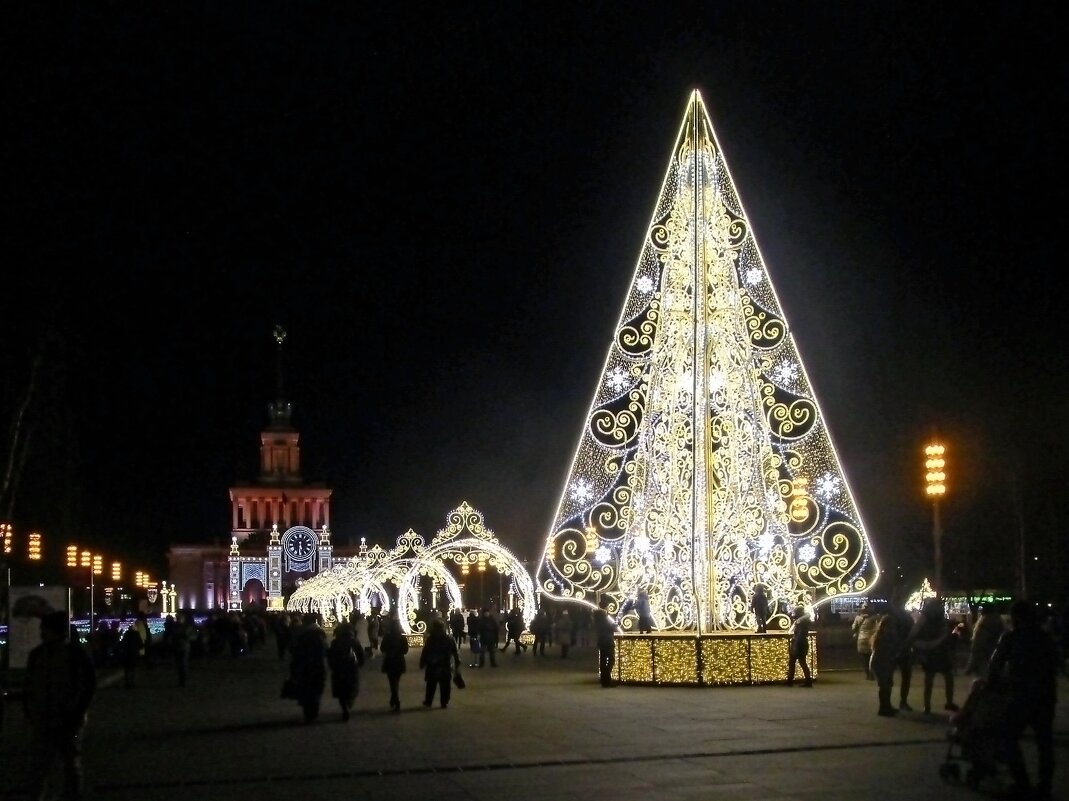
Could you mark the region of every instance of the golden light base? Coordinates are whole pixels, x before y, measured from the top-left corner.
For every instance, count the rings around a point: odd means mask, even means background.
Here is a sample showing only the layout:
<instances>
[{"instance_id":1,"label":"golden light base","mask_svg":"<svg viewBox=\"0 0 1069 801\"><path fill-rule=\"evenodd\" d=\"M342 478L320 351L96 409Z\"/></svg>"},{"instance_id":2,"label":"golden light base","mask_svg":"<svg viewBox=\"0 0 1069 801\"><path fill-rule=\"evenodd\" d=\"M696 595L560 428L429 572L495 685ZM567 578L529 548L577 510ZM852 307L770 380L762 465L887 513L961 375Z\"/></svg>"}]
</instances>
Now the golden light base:
<instances>
[{"instance_id":1,"label":"golden light base","mask_svg":"<svg viewBox=\"0 0 1069 801\"><path fill-rule=\"evenodd\" d=\"M616 638L616 662L613 672L613 679L624 685L690 686L722 686L755 685L785 682L787 677L790 634L786 633L715 633L700 635L684 632L646 634L619 634ZM813 676L817 675L816 633L810 632L807 662ZM803 681L800 672L794 679Z\"/></svg>"}]
</instances>

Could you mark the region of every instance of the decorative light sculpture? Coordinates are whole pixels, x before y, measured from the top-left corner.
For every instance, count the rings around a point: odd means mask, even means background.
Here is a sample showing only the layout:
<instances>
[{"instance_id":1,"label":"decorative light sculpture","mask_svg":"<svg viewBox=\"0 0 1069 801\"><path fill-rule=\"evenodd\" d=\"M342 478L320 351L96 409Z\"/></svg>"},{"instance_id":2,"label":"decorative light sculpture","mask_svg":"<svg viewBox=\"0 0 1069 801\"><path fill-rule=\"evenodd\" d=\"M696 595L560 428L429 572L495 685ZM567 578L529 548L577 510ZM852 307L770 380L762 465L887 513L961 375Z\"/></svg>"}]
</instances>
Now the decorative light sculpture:
<instances>
[{"instance_id":1,"label":"decorative light sculpture","mask_svg":"<svg viewBox=\"0 0 1069 801\"><path fill-rule=\"evenodd\" d=\"M509 577L527 626L536 614L537 601L533 579L519 560L500 544L493 532L485 527L482 513L464 502L447 515L447 525L428 543L411 529L400 537L389 552L378 546L363 549L346 564L302 582L288 600L286 606L291 611L319 611L327 621L342 619L352 608L369 609L371 595L376 594L382 600L384 608L389 609L389 597L385 588L388 583L397 588L397 610L402 629L406 634L420 635L426 630L426 622L418 618L420 578L427 577L445 591L449 607L464 608L461 586L445 565L452 563L458 566L462 575L468 575L473 565L478 573L484 573L488 566Z\"/></svg>"},{"instance_id":2,"label":"decorative light sculpture","mask_svg":"<svg viewBox=\"0 0 1069 801\"><path fill-rule=\"evenodd\" d=\"M538 574L540 592L559 599L590 604L607 595L611 614L640 589L648 590L656 629L699 633L741 631L755 627L749 600L757 583L768 589L773 617L769 627L785 629L790 608L815 606L836 596L869 592L880 574L844 473L700 95L692 93L670 163L549 534Z\"/></svg>"}]
</instances>

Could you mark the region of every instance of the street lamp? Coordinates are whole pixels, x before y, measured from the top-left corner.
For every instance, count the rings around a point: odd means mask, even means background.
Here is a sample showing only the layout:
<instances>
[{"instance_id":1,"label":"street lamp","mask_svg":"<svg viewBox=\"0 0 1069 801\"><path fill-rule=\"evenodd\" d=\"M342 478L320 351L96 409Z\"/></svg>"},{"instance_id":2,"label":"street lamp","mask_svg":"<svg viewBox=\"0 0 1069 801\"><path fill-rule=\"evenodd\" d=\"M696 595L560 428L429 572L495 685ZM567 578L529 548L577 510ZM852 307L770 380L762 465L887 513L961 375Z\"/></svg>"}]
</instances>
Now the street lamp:
<instances>
[{"instance_id":1,"label":"street lamp","mask_svg":"<svg viewBox=\"0 0 1069 801\"><path fill-rule=\"evenodd\" d=\"M933 512L934 574L934 584L937 592L942 596L944 589L942 583L942 555L941 546L942 532L939 508L939 502L946 492L946 480L944 455L946 450L943 445L937 442L932 442L925 447L925 466L926 494L932 502Z\"/></svg>"},{"instance_id":2,"label":"street lamp","mask_svg":"<svg viewBox=\"0 0 1069 801\"><path fill-rule=\"evenodd\" d=\"M96 568L100 561L101 556L95 556L89 551L81 551L79 557L79 566L87 569L89 577L89 625L91 633L94 628L95 607L94 602L94 577L96 573Z\"/></svg>"}]
</instances>

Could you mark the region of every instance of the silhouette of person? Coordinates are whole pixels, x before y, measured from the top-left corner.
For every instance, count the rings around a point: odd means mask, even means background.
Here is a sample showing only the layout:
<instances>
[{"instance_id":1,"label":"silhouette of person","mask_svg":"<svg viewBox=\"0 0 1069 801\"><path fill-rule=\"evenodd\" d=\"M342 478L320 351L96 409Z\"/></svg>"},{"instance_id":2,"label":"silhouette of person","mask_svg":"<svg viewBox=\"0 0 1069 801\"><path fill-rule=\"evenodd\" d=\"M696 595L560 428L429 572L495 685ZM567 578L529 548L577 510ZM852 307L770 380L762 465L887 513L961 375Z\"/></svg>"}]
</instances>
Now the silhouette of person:
<instances>
[{"instance_id":1,"label":"silhouette of person","mask_svg":"<svg viewBox=\"0 0 1069 801\"><path fill-rule=\"evenodd\" d=\"M1026 793L1031 789L1019 741L1025 728L1031 727L1034 733L1038 757L1038 780L1033 797L1047 799L1051 796L1054 766L1053 722L1057 697L1057 677L1059 658L1053 638L1041 627L1035 606L1028 601L1017 600L1011 608L1011 630L1002 634L990 660L988 679L994 683L1003 682L1007 684L1010 699L1006 729L1006 755L1015 793Z\"/></svg>"},{"instance_id":2,"label":"silhouette of person","mask_svg":"<svg viewBox=\"0 0 1069 801\"><path fill-rule=\"evenodd\" d=\"M346 622L342 622L335 629L334 636L327 652L327 658L330 669L332 696L338 700L343 721L348 721L354 701L359 692L359 668L365 664L365 650L357 643L353 626Z\"/></svg>"},{"instance_id":3,"label":"silhouette of person","mask_svg":"<svg viewBox=\"0 0 1069 801\"><path fill-rule=\"evenodd\" d=\"M444 621L440 618L434 618L431 622L429 635L426 640L420 656L419 666L425 670L425 677L426 688L423 706L428 707L432 705L436 688L439 694L440 707L444 709L448 707L451 695L453 669L460 670L459 652L455 640L449 635Z\"/></svg>"},{"instance_id":4,"label":"silhouette of person","mask_svg":"<svg viewBox=\"0 0 1069 801\"><path fill-rule=\"evenodd\" d=\"M599 603L599 607L594 613L593 618L596 641L599 653L599 674L601 687L610 687L614 686L611 674L615 659L615 635L619 628L616 620L611 617L607 610L610 602L610 598L603 598Z\"/></svg>"},{"instance_id":5,"label":"silhouette of person","mask_svg":"<svg viewBox=\"0 0 1069 801\"><path fill-rule=\"evenodd\" d=\"M316 720L319 714L321 699L326 683L326 661L327 646L325 632L319 627L316 613L306 613L300 628L295 632L291 650L290 675L296 688L297 700L302 709L305 722L310 723Z\"/></svg>"},{"instance_id":6,"label":"silhouette of person","mask_svg":"<svg viewBox=\"0 0 1069 801\"><path fill-rule=\"evenodd\" d=\"M78 642L68 642L69 620L67 611L48 612L41 618L40 629L41 643L32 650L28 656L23 696L23 708L30 726L30 769L31 799L41 798L50 769L57 758L62 759L64 779L63 799L81 799L83 780L80 743L88 710L96 689L96 672L90 656Z\"/></svg>"},{"instance_id":7,"label":"silhouette of person","mask_svg":"<svg viewBox=\"0 0 1069 801\"><path fill-rule=\"evenodd\" d=\"M390 708L395 712L400 712L399 684L402 674L406 672L406 661L405 656L409 650L408 640L402 631L398 620L396 611L392 611L389 618L383 624L384 630L380 645L380 650L383 655L382 671L387 677L390 689Z\"/></svg>"},{"instance_id":8,"label":"silhouette of person","mask_svg":"<svg viewBox=\"0 0 1069 801\"><path fill-rule=\"evenodd\" d=\"M639 633L651 633L653 628L653 617L650 605L648 591L644 588L638 590L636 597L634 608L638 617L638 629Z\"/></svg>"},{"instance_id":9,"label":"silhouette of person","mask_svg":"<svg viewBox=\"0 0 1069 801\"><path fill-rule=\"evenodd\" d=\"M756 630L757 633L766 633L769 614L769 604L767 595L762 585L756 585L753 591L750 607L754 614Z\"/></svg>"},{"instance_id":10,"label":"silhouette of person","mask_svg":"<svg viewBox=\"0 0 1069 801\"><path fill-rule=\"evenodd\" d=\"M802 606L796 606L793 622L790 631L789 658L787 681L787 686L793 686L796 665L800 666L804 679L803 687L812 687L812 677L807 661L809 646L809 633L813 621Z\"/></svg>"},{"instance_id":11,"label":"silhouette of person","mask_svg":"<svg viewBox=\"0 0 1069 801\"><path fill-rule=\"evenodd\" d=\"M907 642L913 647L914 655L924 672L923 702L925 714L931 714L931 700L935 678L938 674L943 676L946 702L943 709L957 712L959 708L954 702L953 650L956 637L949 622L946 618L944 602L941 598L933 597L926 600L922 608L921 616L914 625Z\"/></svg>"}]
</instances>

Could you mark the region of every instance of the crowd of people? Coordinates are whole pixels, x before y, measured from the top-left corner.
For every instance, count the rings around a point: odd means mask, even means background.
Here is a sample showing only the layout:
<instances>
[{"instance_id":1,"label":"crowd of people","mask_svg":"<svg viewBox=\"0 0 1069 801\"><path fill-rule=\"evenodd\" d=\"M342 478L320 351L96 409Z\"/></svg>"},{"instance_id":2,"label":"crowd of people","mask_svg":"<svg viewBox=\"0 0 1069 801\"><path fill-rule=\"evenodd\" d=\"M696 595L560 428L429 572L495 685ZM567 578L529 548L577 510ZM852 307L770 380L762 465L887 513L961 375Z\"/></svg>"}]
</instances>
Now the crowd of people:
<instances>
[{"instance_id":1,"label":"crowd of people","mask_svg":"<svg viewBox=\"0 0 1069 801\"><path fill-rule=\"evenodd\" d=\"M185 611L166 618L161 635L153 635L143 613L118 632L109 624L98 626L84 648L63 612L41 619L41 645L30 654L24 697L25 711L33 731L34 777L61 758L70 788L80 786L79 740L100 667L120 667L127 688L136 688L139 673L171 659L179 686L187 685L191 658L238 657L274 637L279 660L288 661L288 678L282 694L300 704L305 722L316 722L327 686L344 722L350 719L360 688L360 671L373 663L388 677L390 710L401 711L401 681L408 668L410 642L394 612L388 614L355 612L328 631L317 614L248 612L212 613L197 621ZM996 609L980 609L970 627L948 617L942 598L929 598L918 613L908 612L898 594L886 605L863 604L850 626L865 677L877 685L877 715L889 717L913 710L909 703L914 667L923 674L923 714L931 714L937 683L941 686L943 711L962 718L970 709L969 699L959 708L954 677L960 673L958 650L968 648L963 672L974 677L972 694L978 687L999 687L1009 700L1000 728L1006 740L1006 762L1017 787L1040 798L1049 797L1054 761L1053 730L1057 675L1065 669L1059 628L1032 603L1018 600L1005 616ZM606 597L595 611L542 608L527 624L519 608L500 613L492 607L429 614L417 663L422 679L422 705L449 708L454 687L464 688L461 649L465 645L471 656L468 668L497 667L499 653L545 657L547 648L557 648L564 659L576 645L598 647L600 686L613 687L616 637L621 627ZM797 668L805 688L814 686L807 653L814 622L811 612L800 605L789 614L787 684L793 687ZM1038 782L1032 787L1018 743L1026 730L1032 730L1038 755ZM626 608L639 614L643 633L651 626L640 603ZM757 634L765 633L764 619L757 615Z\"/></svg>"}]
</instances>

